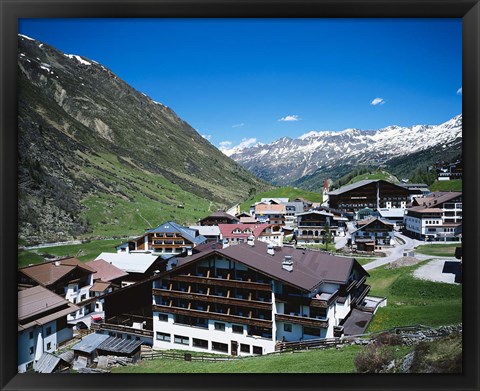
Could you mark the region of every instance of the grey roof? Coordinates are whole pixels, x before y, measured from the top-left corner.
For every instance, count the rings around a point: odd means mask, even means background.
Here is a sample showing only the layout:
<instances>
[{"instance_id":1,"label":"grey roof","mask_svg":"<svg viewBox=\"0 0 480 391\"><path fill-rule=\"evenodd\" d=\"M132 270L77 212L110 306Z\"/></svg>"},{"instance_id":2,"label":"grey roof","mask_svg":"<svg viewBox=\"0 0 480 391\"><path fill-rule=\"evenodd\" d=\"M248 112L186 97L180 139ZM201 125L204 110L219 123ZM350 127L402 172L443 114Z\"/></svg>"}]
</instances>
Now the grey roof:
<instances>
[{"instance_id":1,"label":"grey roof","mask_svg":"<svg viewBox=\"0 0 480 391\"><path fill-rule=\"evenodd\" d=\"M212 226L190 226L189 228L198 230L199 234L203 236L219 236L220 234L220 229L218 228L219 227L214 225Z\"/></svg>"},{"instance_id":2,"label":"grey roof","mask_svg":"<svg viewBox=\"0 0 480 391\"><path fill-rule=\"evenodd\" d=\"M82 339L82 341L72 347L72 351L73 350L81 351L87 353L91 353L95 351L102 343L110 337L107 335L94 333L88 335Z\"/></svg>"},{"instance_id":3,"label":"grey roof","mask_svg":"<svg viewBox=\"0 0 480 391\"><path fill-rule=\"evenodd\" d=\"M62 359L66 362L71 364L74 360L74 353L72 350L68 350L58 355L58 357Z\"/></svg>"},{"instance_id":4,"label":"grey roof","mask_svg":"<svg viewBox=\"0 0 480 391\"><path fill-rule=\"evenodd\" d=\"M323 210L319 211L318 211L313 210L304 212L300 213L297 213L296 216L302 216L312 214L314 214L326 216L331 216L329 217L335 216L331 213L327 212Z\"/></svg>"},{"instance_id":5,"label":"grey roof","mask_svg":"<svg viewBox=\"0 0 480 391\"><path fill-rule=\"evenodd\" d=\"M33 363L33 368L35 372L44 373L50 373L54 372L54 371L61 360L61 358L47 352L44 352L41 356L38 361Z\"/></svg>"},{"instance_id":6,"label":"grey roof","mask_svg":"<svg viewBox=\"0 0 480 391\"><path fill-rule=\"evenodd\" d=\"M113 265L117 268L128 273L145 273L153 264L160 257L151 253L125 253L127 252L119 253L115 253L103 252L97 256L96 260L102 259L107 262Z\"/></svg>"},{"instance_id":7,"label":"grey roof","mask_svg":"<svg viewBox=\"0 0 480 391\"><path fill-rule=\"evenodd\" d=\"M109 337L101 343L97 348L99 350L116 353L122 353L131 354L141 345L141 341L134 340L130 340L114 337Z\"/></svg>"},{"instance_id":8,"label":"grey roof","mask_svg":"<svg viewBox=\"0 0 480 391\"><path fill-rule=\"evenodd\" d=\"M186 239L198 245L206 241L206 238L201 235L198 235L198 230L189 228L178 224L174 222L170 221L160 225L158 227L147 230L146 233L179 233ZM233 215L232 218L236 218Z\"/></svg>"},{"instance_id":9,"label":"grey roof","mask_svg":"<svg viewBox=\"0 0 480 391\"><path fill-rule=\"evenodd\" d=\"M281 247L276 250L274 256L267 254L268 244L259 241L255 241L255 246L251 246L245 243L218 250L212 249L208 251L198 253L188 257L178 258L178 262L176 270L191 263L217 253L231 259L242 263L251 268L259 271L273 278L307 291L311 291L317 286L324 282L330 282L342 284L346 283L355 264L359 270L364 271L367 276L369 274L352 258L347 258L335 256L323 252L303 250L286 247ZM293 271L289 272L282 268L282 261L286 255L291 255L294 263L293 267Z\"/></svg>"},{"instance_id":10,"label":"grey roof","mask_svg":"<svg viewBox=\"0 0 480 391\"><path fill-rule=\"evenodd\" d=\"M401 187L399 188L405 189L405 188L399 185L386 181L379 179L375 180L362 180L349 185L344 186L339 189L334 190L330 192L328 192L328 195L338 195L364 186L375 182L384 182L394 186Z\"/></svg>"}]
</instances>

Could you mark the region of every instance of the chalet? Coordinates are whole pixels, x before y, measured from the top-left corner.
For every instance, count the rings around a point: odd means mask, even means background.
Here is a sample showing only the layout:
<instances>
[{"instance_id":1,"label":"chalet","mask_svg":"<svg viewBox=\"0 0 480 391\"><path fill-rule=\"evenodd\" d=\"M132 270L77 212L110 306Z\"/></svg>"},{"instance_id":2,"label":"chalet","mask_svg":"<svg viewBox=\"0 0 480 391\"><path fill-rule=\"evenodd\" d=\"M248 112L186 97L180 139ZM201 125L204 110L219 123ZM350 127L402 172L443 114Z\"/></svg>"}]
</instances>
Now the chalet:
<instances>
[{"instance_id":1,"label":"chalet","mask_svg":"<svg viewBox=\"0 0 480 391\"><path fill-rule=\"evenodd\" d=\"M240 222L239 218L222 211L218 211L209 216L205 217L198 221L198 225L203 226L214 226L220 224L235 224Z\"/></svg>"},{"instance_id":2,"label":"chalet","mask_svg":"<svg viewBox=\"0 0 480 391\"><path fill-rule=\"evenodd\" d=\"M33 369L34 363L39 360L43 353L47 352L51 353L55 352L60 344L72 338L73 334L72 327L68 327L67 317L70 313L74 313L80 309L62 297L40 285L35 286L18 292L18 372L24 372Z\"/></svg>"},{"instance_id":3,"label":"chalet","mask_svg":"<svg viewBox=\"0 0 480 391\"><path fill-rule=\"evenodd\" d=\"M115 253L101 252L94 261L102 260L112 265L126 273L126 275L121 278L121 288L146 279L159 271L166 269L167 260L161 256L148 252L145 253L141 252L138 253L134 252L126 253L119 252Z\"/></svg>"},{"instance_id":4,"label":"chalet","mask_svg":"<svg viewBox=\"0 0 480 391\"><path fill-rule=\"evenodd\" d=\"M338 257L320 252L298 250L285 247L278 250L260 241L220 249L214 248L188 256L177 257L177 266L153 279L153 317L154 349L178 349L224 353L232 355L259 355L275 351L277 343L281 341L295 341L331 337L341 332L344 321L355 307L363 304L370 287L364 283L369 275L355 259Z\"/></svg>"},{"instance_id":5,"label":"chalet","mask_svg":"<svg viewBox=\"0 0 480 391\"><path fill-rule=\"evenodd\" d=\"M38 285L42 286L63 297L79 307L78 311L68 315L68 320L73 322L77 319L81 318L94 311L94 301L90 300L90 290L93 285L93 276L96 271L76 258L72 257L62 259L43 263L20 268L18 272L19 276L19 285L25 287L30 287Z\"/></svg>"},{"instance_id":6,"label":"chalet","mask_svg":"<svg viewBox=\"0 0 480 391\"><path fill-rule=\"evenodd\" d=\"M322 210L319 211L314 210L297 214L297 228L295 232L295 237L298 243L306 243L310 242L314 243L318 243L322 242L325 233L328 225L328 229L332 235L344 235L345 222L347 219Z\"/></svg>"},{"instance_id":7,"label":"chalet","mask_svg":"<svg viewBox=\"0 0 480 391\"><path fill-rule=\"evenodd\" d=\"M254 212L255 218L261 223L267 223L272 224L285 225L286 208L285 204L267 203L258 203L255 207Z\"/></svg>"},{"instance_id":8,"label":"chalet","mask_svg":"<svg viewBox=\"0 0 480 391\"><path fill-rule=\"evenodd\" d=\"M328 193L329 207L349 212L355 212L363 208L367 207L375 209L384 208L405 208L409 198L409 190L401 186L382 180L363 180L358 182L348 185Z\"/></svg>"},{"instance_id":9,"label":"chalet","mask_svg":"<svg viewBox=\"0 0 480 391\"><path fill-rule=\"evenodd\" d=\"M95 305L95 312L100 312L104 311L104 301L102 296L122 287L122 280L128 277L128 273L116 267L112 264L102 259L98 259L85 264L95 270L93 277L93 285L90 289L90 297L94 297L97 298Z\"/></svg>"},{"instance_id":10,"label":"chalet","mask_svg":"<svg viewBox=\"0 0 480 391\"><path fill-rule=\"evenodd\" d=\"M285 223L286 225L291 227L295 225L296 225L296 215L305 211L304 206L304 202L300 201L293 201L285 204L285 210L286 208L285 217Z\"/></svg>"},{"instance_id":11,"label":"chalet","mask_svg":"<svg viewBox=\"0 0 480 391\"><path fill-rule=\"evenodd\" d=\"M417 238L427 240L441 240L445 241L450 240L457 240L459 227L462 223L462 192L436 192L431 194L427 197L417 198L413 201L412 207L407 209L404 219L405 232L410 235Z\"/></svg>"},{"instance_id":12,"label":"chalet","mask_svg":"<svg viewBox=\"0 0 480 391\"><path fill-rule=\"evenodd\" d=\"M369 219L357 222L357 229L351 233L352 245L357 245L357 249L363 251L372 251L371 248L366 249L365 243L373 243L375 247L389 246L393 245L394 235L394 224L385 221L378 218L369 218Z\"/></svg>"},{"instance_id":13,"label":"chalet","mask_svg":"<svg viewBox=\"0 0 480 391\"><path fill-rule=\"evenodd\" d=\"M435 168L437 175L437 179L440 181L459 179L462 179L463 170L462 163L459 159L457 161L449 163L443 162L439 162L435 164Z\"/></svg>"},{"instance_id":14,"label":"chalet","mask_svg":"<svg viewBox=\"0 0 480 391\"><path fill-rule=\"evenodd\" d=\"M219 227L224 245L234 245L247 242L251 236L252 237L257 240L277 246L283 246L283 240L284 234L279 225L271 224L220 224Z\"/></svg>"},{"instance_id":15,"label":"chalet","mask_svg":"<svg viewBox=\"0 0 480 391\"><path fill-rule=\"evenodd\" d=\"M166 223L162 224L155 228L149 229L141 236L120 245L116 247L118 253L130 253L137 252L150 253L157 256L162 255L170 256L180 254L190 248L194 247L206 241L206 238L199 234L198 230L185 227L171 221Z\"/></svg>"}]
</instances>

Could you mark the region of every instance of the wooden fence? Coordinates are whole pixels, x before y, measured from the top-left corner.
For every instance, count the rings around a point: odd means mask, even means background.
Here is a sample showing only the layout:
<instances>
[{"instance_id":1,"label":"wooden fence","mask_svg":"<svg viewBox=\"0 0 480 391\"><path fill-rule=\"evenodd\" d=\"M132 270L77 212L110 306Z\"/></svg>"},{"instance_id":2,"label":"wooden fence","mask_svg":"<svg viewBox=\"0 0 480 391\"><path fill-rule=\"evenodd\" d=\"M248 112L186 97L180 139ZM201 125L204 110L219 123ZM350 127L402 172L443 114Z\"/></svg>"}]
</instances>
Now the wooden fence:
<instances>
[{"instance_id":1,"label":"wooden fence","mask_svg":"<svg viewBox=\"0 0 480 391\"><path fill-rule=\"evenodd\" d=\"M155 351L150 353L142 353L141 358L142 360L149 359L158 359L160 358L173 360L196 361L207 362L211 362L228 361L242 359L245 357L241 356L217 356L198 355L194 355L190 353L184 353L164 351Z\"/></svg>"}]
</instances>

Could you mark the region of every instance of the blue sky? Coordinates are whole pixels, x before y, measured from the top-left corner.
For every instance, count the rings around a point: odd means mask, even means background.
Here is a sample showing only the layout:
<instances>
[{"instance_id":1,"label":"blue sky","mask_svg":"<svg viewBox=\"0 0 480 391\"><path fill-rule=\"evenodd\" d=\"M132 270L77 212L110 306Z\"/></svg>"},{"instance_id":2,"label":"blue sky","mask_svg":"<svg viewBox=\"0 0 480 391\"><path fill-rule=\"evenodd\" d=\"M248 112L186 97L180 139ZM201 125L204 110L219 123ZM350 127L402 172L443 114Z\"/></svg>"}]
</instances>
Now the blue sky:
<instances>
[{"instance_id":1,"label":"blue sky","mask_svg":"<svg viewBox=\"0 0 480 391\"><path fill-rule=\"evenodd\" d=\"M226 150L241 144L267 143L284 136L295 138L312 130L377 129L391 125L440 124L461 113L461 68L461 19L19 19L19 32L53 46L68 54L77 54L101 63L139 91L168 106L213 144Z\"/></svg>"}]
</instances>

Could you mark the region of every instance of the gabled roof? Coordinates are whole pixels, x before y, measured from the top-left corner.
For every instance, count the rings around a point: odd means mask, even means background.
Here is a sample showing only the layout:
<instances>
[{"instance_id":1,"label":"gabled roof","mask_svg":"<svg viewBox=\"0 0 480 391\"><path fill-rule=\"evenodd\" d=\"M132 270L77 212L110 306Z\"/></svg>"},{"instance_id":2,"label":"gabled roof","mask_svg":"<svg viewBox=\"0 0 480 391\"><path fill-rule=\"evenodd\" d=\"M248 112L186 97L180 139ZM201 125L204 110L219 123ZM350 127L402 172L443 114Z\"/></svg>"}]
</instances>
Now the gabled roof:
<instances>
[{"instance_id":1,"label":"gabled roof","mask_svg":"<svg viewBox=\"0 0 480 391\"><path fill-rule=\"evenodd\" d=\"M255 214L268 213L284 213L286 212L286 208L285 204L259 204L255 206Z\"/></svg>"},{"instance_id":2,"label":"gabled roof","mask_svg":"<svg viewBox=\"0 0 480 391\"><path fill-rule=\"evenodd\" d=\"M198 230L199 234L203 236L218 236L220 235L220 231L218 227L219 226L213 225L211 226L190 226L189 228Z\"/></svg>"},{"instance_id":3,"label":"gabled roof","mask_svg":"<svg viewBox=\"0 0 480 391\"><path fill-rule=\"evenodd\" d=\"M205 242L206 238L198 234L198 230L189 228L178 224L174 222L170 221L148 230L146 230L146 233L178 233L182 235L186 239L190 241L195 244L199 244Z\"/></svg>"},{"instance_id":4,"label":"gabled roof","mask_svg":"<svg viewBox=\"0 0 480 391\"><path fill-rule=\"evenodd\" d=\"M372 183L381 182L394 186L395 186L405 191L407 190L407 189L399 185L386 181L379 179L381 180L362 180L349 185L344 186L338 189L331 191L326 194L331 195L339 195L350 191L370 184Z\"/></svg>"},{"instance_id":5,"label":"gabled roof","mask_svg":"<svg viewBox=\"0 0 480 391\"><path fill-rule=\"evenodd\" d=\"M79 308L65 299L40 285L24 290L18 292L18 314L19 330L25 329L33 326L45 324L49 322L63 317L78 310Z\"/></svg>"},{"instance_id":6,"label":"gabled roof","mask_svg":"<svg viewBox=\"0 0 480 391\"><path fill-rule=\"evenodd\" d=\"M419 206L430 207L434 208L440 206L442 203L447 202L462 195L462 192L455 192L435 192L426 197L416 197L413 202L414 204L418 204Z\"/></svg>"},{"instance_id":7,"label":"gabled roof","mask_svg":"<svg viewBox=\"0 0 480 391\"><path fill-rule=\"evenodd\" d=\"M367 272L354 259L335 256L321 252L296 249L288 247L282 247L276 250L273 256L267 253L268 244L255 240L255 245L241 244L221 249L212 249L179 259L175 270L205 258L219 254L238 262L242 263L248 267L270 276L287 284L295 286L305 291L311 291L324 282L343 284L347 282L353 267L357 268L368 276ZM290 273L282 268L282 262L287 254L293 257L293 269Z\"/></svg>"},{"instance_id":8,"label":"gabled roof","mask_svg":"<svg viewBox=\"0 0 480 391\"><path fill-rule=\"evenodd\" d=\"M394 224L375 217L376 218L370 218L365 220L359 221L357 223L359 227L358 229L352 232L353 233L360 231L371 225L376 222L380 222L381 224L389 227L392 231L395 224Z\"/></svg>"},{"instance_id":9,"label":"gabled roof","mask_svg":"<svg viewBox=\"0 0 480 391\"><path fill-rule=\"evenodd\" d=\"M90 289L90 292L103 292L111 286L111 283L105 282L100 282L96 281ZM126 275L128 275L127 273Z\"/></svg>"},{"instance_id":10,"label":"gabled roof","mask_svg":"<svg viewBox=\"0 0 480 391\"><path fill-rule=\"evenodd\" d=\"M208 219L215 218L226 218L235 221L239 221L239 219L235 216L229 214L223 211L217 211L219 212L214 212L214 213L199 220L200 222Z\"/></svg>"},{"instance_id":11,"label":"gabled roof","mask_svg":"<svg viewBox=\"0 0 480 391\"><path fill-rule=\"evenodd\" d=\"M320 211L312 210L304 212L298 213L297 212L296 216L302 216L312 214L320 215L325 216L333 217L335 215L333 214L322 210Z\"/></svg>"},{"instance_id":12,"label":"gabled roof","mask_svg":"<svg viewBox=\"0 0 480 391\"><path fill-rule=\"evenodd\" d=\"M75 269L81 270L87 273L93 273L96 271L76 258L72 257L59 260L47 262L25 267L19 269L20 272L29 277L41 285L48 286L56 282Z\"/></svg>"},{"instance_id":13,"label":"gabled roof","mask_svg":"<svg viewBox=\"0 0 480 391\"><path fill-rule=\"evenodd\" d=\"M261 201L259 202L273 202L277 204L284 204L288 202L289 202L289 198L261 198Z\"/></svg>"},{"instance_id":14,"label":"gabled roof","mask_svg":"<svg viewBox=\"0 0 480 391\"><path fill-rule=\"evenodd\" d=\"M40 357L38 361L34 362L33 368L35 372L44 373L50 373L54 372L60 362L63 361L67 364L69 363L61 358L47 352L44 352Z\"/></svg>"},{"instance_id":15,"label":"gabled roof","mask_svg":"<svg viewBox=\"0 0 480 391\"><path fill-rule=\"evenodd\" d=\"M89 354L93 352L105 341L111 337L109 335L93 333L86 336L78 343L70 349L84 352Z\"/></svg>"},{"instance_id":16,"label":"gabled roof","mask_svg":"<svg viewBox=\"0 0 480 391\"><path fill-rule=\"evenodd\" d=\"M221 234L223 238L235 237L240 238L247 238L252 235L257 238L267 229L275 225L276 224L249 224L245 223L243 224L219 224L218 226L220 230ZM234 235L233 231L238 230L243 231L240 233Z\"/></svg>"},{"instance_id":17,"label":"gabled roof","mask_svg":"<svg viewBox=\"0 0 480 391\"><path fill-rule=\"evenodd\" d=\"M113 265L117 268L125 272L130 273L145 273L153 264L159 257L158 255L152 255L152 253L113 253L103 252L95 259L97 260L101 259Z\"/></svg>"},{"instance_id":18,"label":"gabled roof","mask_svg":"<svg viewBox=\"0 0 480 391\"><path fill-rule=\"evenodd\" d=\"M88 262L85 264L95 270L93 277L94 281L98 279L105 282L112 281L120 278L125 277L129 274L124 271L110 263L102 259L98 259Z\"/></svg>"}]
</instances>

